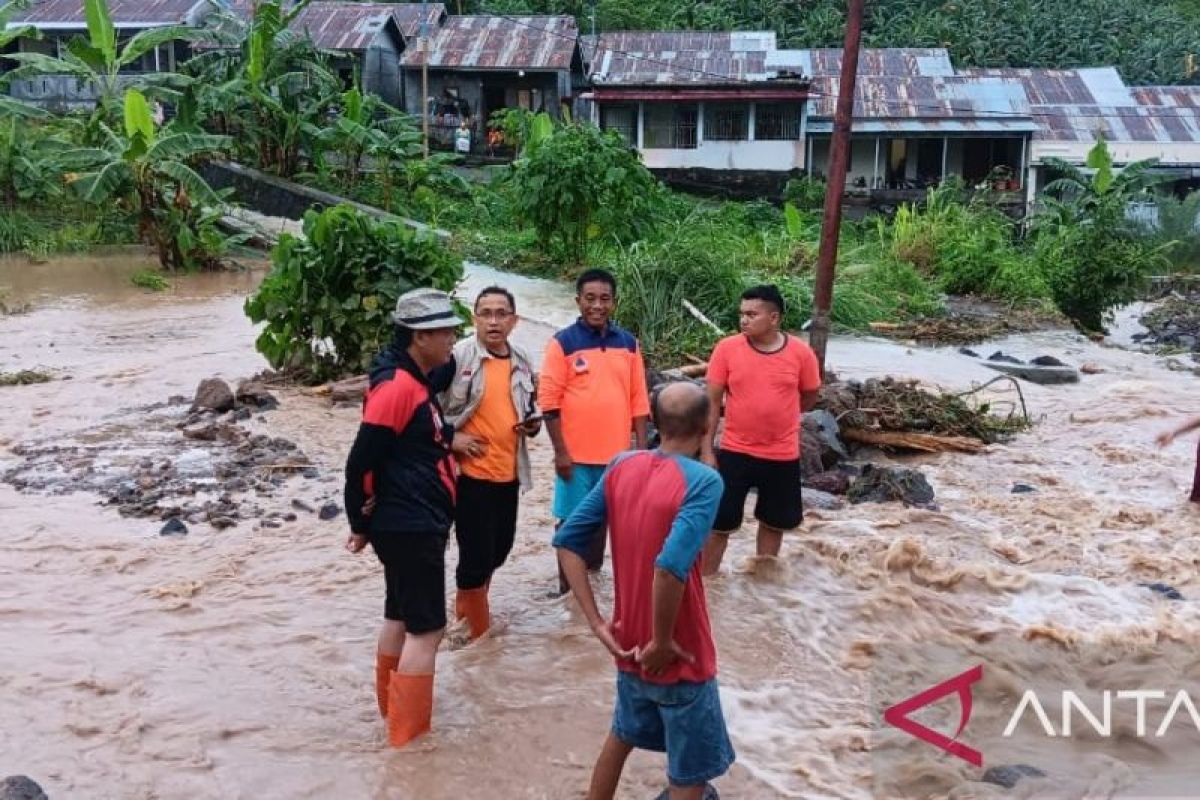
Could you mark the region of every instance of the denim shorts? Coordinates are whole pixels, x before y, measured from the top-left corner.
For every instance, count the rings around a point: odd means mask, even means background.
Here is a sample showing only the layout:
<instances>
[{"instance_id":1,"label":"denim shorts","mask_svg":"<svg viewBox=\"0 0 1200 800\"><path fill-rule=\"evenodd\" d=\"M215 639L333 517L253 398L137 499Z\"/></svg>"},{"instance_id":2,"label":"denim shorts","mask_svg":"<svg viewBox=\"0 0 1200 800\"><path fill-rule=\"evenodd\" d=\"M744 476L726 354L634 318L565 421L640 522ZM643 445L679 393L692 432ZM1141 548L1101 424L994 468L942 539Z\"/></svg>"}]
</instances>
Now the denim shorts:
<instances>
[{"instance_id":1,"label":"denim shorts","mask_svg":"<svg viewBox=\"0 0 1200 800\"><path fill-rule=\"evenodd\" d=\"M552 511L555 518L565 521L588 494L601 480L607 465L590 465L574 463L571 480L565 481L556 475Z\"/></svg>"},{"instance_id":2,"label":"denim shorts","mask_svg":"<svg viewBox=\"0 0 1200 800\"><path fill-rule=\"evenodd\" d=\"M721 708L717 682L715 678L702 683L686 682L665 685L649 683L631 673L619 671L612 732L622 742L637 748L667 753L668 779L675 786L695 786L723 775L736 758L727 732Z\"/></svg>"}]
</instances>

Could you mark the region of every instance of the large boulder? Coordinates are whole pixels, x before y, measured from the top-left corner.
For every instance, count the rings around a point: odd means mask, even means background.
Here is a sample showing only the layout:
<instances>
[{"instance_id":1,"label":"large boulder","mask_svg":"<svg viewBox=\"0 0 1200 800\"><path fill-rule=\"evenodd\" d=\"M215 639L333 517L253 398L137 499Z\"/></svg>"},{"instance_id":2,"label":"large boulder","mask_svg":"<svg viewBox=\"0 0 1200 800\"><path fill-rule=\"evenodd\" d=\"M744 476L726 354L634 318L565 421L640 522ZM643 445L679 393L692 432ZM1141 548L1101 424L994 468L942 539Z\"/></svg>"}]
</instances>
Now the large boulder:
<instances>
[{"instance_id":1,"label":"large boulder","mask_svg":"<svg viewBox=\"0 0 1200 800\"><path fill-rule=\"evenodd\" d=\"M923 474L917 470L894 467L883 467L869 464L864 466L862 475L850 485L847 496L851 503L900 501L909 506L928 506L934 501L934 491Z\"/></svg>"},{"instance_id":2,"label":"large boulder","mask_svg":"<svg viewBox=\"0 0 1200 800\"><path fill-rule=\"evenodd\" d=\"M191 407L192 411L207 409L219 412L224 412L234 408L236 401L233 391L225 381L218 378L208 378L201 381L198 387Z\"/></svg>"}]
</instances>

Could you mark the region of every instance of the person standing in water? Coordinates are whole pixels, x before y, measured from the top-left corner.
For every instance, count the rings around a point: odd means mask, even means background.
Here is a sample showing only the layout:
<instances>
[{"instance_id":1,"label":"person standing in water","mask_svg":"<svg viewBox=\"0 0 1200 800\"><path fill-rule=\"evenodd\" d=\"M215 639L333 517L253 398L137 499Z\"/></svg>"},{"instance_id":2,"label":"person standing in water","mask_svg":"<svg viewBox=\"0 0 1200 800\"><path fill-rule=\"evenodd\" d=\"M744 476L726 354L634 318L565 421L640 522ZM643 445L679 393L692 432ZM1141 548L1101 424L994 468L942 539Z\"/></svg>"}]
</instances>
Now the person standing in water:
<instances>
[{"instance_id":1,"label":"person standing in water","mask_svg":"<svg viewBox=\"0 0 1200 800\"><path fill-rule=\"evenodd\" d=\"M560 525L600 480L608 462L617 454L630 448L631 430L638 450L646 448L649 407L644 365L637 338L611 321L617 294L616 278L605 270L586 270L576 281L576 301L581 315L575 323L555 334L546 346L537 399L545 414L547 430L553 445L556 479L552 511ZM594 531L586 560L589 570L598 571L603 564L606 536L602 526ZM557 594L564 594L569 588L560 568Z\"/></svg>"},{"instance_id":2,"label":"person standing in water","mask_svg":"<svg viewBox=\"0 0 1200 800\"><path fill-rule=\"evenodd\" d=\"M621 453L611 462L604 475L557 532L553 542L569 586L593 632L615 658L618 672L613 723L592 774L587 800L609 800L615 794L626 759L635 747L667 753L668 796L673 800L698 800L717 796L708 782L724 774L736 758L724 722L717 682L716 650L711 633L699 557L712 527L723 489L720 474L695 459L706 436L709 400L703 389L692 383L674 383L657 394L653 417L662 438L658 450ZM611 622L600 614L586 572L594 531L607 522L612 540L614 598Z\"/></svg>"},{"instance_id":3,"label":"person standing in water","mask_svg":"<svg viewBox=\"0 0 1200 800\"><path fill-rule=\"evenodd\" d=\"M730 535L742 526L746 498L751 488L758 490L754 513L758 523L756 550L759 556L779 556L784 532L798 527L802 519L800 452L800 413L814 408L821 383L820 366L810 346L780 330L785 306L779 290L771 284L748 288L742 295L739 312L741 333L720 340L710 358L707 373L708 394L711 403L708 434L703 444L702 460L719 469L725 487L712 538L707 543L704 562L705 576L718 572ZM719 451L714 452L714 439L725 402L725 423Z\"/></svg>"},{"instance_id":4,"label":"person standing in water","mask_svg":"<svg viewBox=\"0 0 1200 800\"><path fill-rule=\"evenodd\" d=\"M466 451L479 445L468 433L457 436L444 419L430 375L450 361L460 321L446 292L419 288L399 296L394 315L394 340L372 363L361 423L346 464L345 505L351 529L345 548L359 554L369 542L384 568L386 591L384 620L378 639L376 661L376 694L380 712L386 719L390 744L399 747L431 729L435 659L445 626L444 552L455 507L456 479L452 447Z\"/></svg>"},{"instance_id":5,"label":"person standing in water","mask_svg":"<svg viewBox=\"0 0 1200 800\"><path fill-rule=\"evenodd\" d=\"M529 353L509 340L517 322L514 296L506 289L494 285L479 292L473 309L475 334L455 345L449 387L439 396L447 418L458 434L467 433L480 440L460 457L455 526L459 555L456 576L455 616L467 621L471 639L477 638L490 628L489 590L493 573L505 562L514 544L520 493L531 487L531 471L526 440L540 431L535 400L535 374Z\"/></svg>"},{"instance_id":6,"label":"person standing in water","mask_svg":"<svg viewBox=\"0 0 1200 800\"><path fill-rule=\"evenodd\" d=\"M1157 438L1157 442L1160 447L1167 447L1177 438L1200 428L1200 417L1196 417L1184 423L1176 429L1162 433ZM1200 503L1200 440L1197 444L1196 462L1192 492L1190 498L1192 502Z\"/></svg>"}]
</instances>

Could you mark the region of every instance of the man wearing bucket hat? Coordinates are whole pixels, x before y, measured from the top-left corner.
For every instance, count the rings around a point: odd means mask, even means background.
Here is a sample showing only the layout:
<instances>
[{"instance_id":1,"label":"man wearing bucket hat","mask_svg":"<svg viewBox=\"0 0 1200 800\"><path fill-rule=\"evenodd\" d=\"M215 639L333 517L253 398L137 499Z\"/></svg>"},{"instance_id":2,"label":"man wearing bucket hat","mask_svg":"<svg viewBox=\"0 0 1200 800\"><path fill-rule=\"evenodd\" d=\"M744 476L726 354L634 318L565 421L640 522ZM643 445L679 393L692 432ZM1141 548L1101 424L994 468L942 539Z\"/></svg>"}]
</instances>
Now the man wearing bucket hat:
<instances>
[{"instance_id":1,"label":"man wearing bucket hat","mask_svg":"<svg viewBox=\"0 0 1200 800\"><path fill-rule=\"evenodd\" d=\"M374 359L364 403L363 418L346 466L345 506L352 530L345 547L358 554L369 542L384 567L386 590L384 622L379 636L376 663L376 690L380 713L386 718L390 744L400 746L429 730L432 716L434 660L445 629L444 559L448 534L453 520L456 488L453 449L469 448L473 442L467 434L456 435L443 416L431 374L450 361L460 321L446 292L419 288L399 296L393 318L395 329L393 342Z\"/></svg>"}]
</instances>

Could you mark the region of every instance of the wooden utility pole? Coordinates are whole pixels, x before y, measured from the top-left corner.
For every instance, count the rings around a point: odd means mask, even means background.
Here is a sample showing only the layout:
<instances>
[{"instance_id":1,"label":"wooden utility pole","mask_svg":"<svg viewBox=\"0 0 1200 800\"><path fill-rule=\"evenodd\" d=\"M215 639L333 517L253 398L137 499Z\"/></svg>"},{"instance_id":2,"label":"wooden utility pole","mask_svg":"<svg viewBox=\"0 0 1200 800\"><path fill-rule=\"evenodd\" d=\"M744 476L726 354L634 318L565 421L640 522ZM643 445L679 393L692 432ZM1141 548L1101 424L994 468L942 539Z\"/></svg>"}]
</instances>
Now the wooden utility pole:
<instances>
[{"instance_id":1,"label":"wooden utility pole","mask_svg":"<svg viewBox=\"0 0 1200 800\"><path fill-rule=\"evenodd\" d=\"M827 174L826 192L814 292L814 307L809 336L810 343L817 356L823 375L830 322L830 315L847 168L851 144L850 139L853 115L855 90L865 0L848 0L848 12L839 88Z\"/></svg>"},{"instance_id":2,"label":"wooden utility pole","mask_svg":"<svg viewBox=\"0 0 1200 800\"><path fill-rule=\"evenodd\" d=\"M421 97L423 158L427 160L429 156L429 121L430 109L428 101L429 94L428 85L428 69L429 51L428 40L429 36L428 13L428 3L423 0L421 7L420 33L422 58L422 93Z\"/></svg>"}]
</instances>

